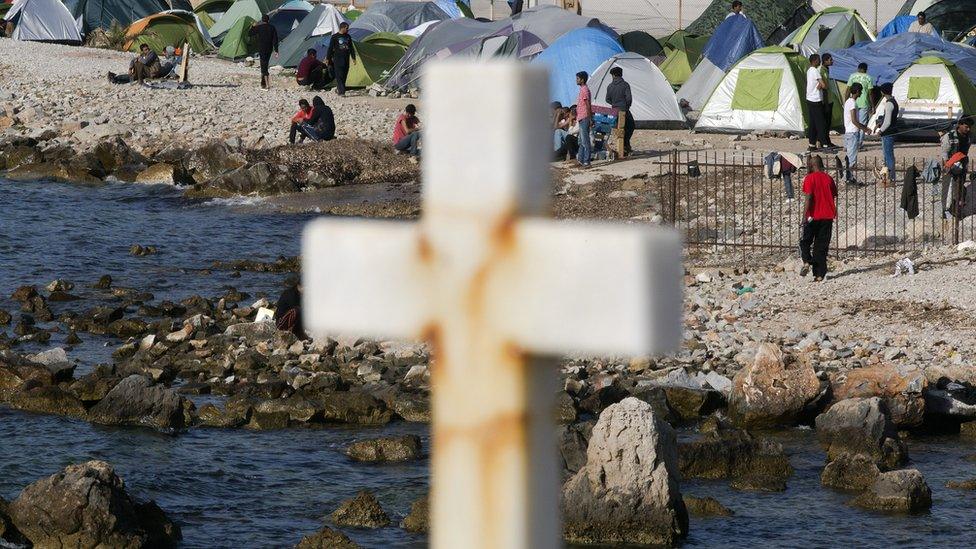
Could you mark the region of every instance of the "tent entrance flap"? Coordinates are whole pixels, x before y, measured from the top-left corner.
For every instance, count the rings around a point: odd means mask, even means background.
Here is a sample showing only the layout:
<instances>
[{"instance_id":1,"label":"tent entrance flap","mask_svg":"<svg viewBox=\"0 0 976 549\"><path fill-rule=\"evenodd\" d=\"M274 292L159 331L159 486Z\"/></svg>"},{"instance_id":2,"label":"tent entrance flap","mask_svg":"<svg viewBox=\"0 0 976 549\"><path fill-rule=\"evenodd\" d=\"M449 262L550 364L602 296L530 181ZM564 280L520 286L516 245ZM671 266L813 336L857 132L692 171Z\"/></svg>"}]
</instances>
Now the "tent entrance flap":
<instances>
[{"instance_id":1,"label":"tent entrance flap","mask_svg":"<svg viewBox=\"0 0 976 549\"><path fill-rule=\"evenodd\" d=\"M909 100L915 99L926 100L937 100L939 96L939 92L941 85L941 77L919 76L913 76L909 78L908 95Z\"/></svg>"},{"instance_id":2,"label":"tent entrance flap","mask_svg":"<svg viewBox=\"0 0 976 549\"><path fill-rule=\"evenodd\" d=\"M736 110L757 111L776 111L779 106L780 89L782 81L783 69L763 68L758 69L740 68L739 73L732 100L731 107Z\"/></svg>"}]
</instances>

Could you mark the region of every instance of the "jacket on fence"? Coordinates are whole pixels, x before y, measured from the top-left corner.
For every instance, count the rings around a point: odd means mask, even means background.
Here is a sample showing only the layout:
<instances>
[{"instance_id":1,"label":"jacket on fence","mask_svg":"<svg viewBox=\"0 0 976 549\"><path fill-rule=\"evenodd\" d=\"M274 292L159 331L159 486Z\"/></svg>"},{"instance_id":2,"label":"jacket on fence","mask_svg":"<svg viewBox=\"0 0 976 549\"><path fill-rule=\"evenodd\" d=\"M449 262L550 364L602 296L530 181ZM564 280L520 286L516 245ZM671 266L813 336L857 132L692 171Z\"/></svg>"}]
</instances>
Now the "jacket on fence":
<instances>
[{"instance_id":1,"label":"jacket on fence","mask_svg":"<svg viewBox=\"0 0 976 549\"><path fill-rule=\"evenodd\" d=\"M919 214L918 194L917 187L919 175L918 169L914 165L909 167L906 171L901 197L901 201L900 205L902 209L906 211L909 219L915 219Z\"/></svg>"},{"instance_id":2,"label":"jacket on fence","mask_svg":"<svg viewBox=\"0 0 976 549\"><path fill-rule=\"evenodd\" d=\"M947 219L953 216L960 220L976 214L976 185L966 181L959 182L951 175L948 174L943 177L942 184L942 198L945 211L944 217ZM955 210L958 202L958 212Z\"/></svg>"},{"instance_id":3,"label":"jacket on fence","mask_svg":"<svg viewBox=\"0 0 976 549\"><path fill-rule=\"evenodd\" d=\"M779 177L781 173L780 170L780 163L781 155L776 152L771 152L763 158L763 162L765 169L765 174L767 179L774 179Z\"/></svg>"},{"instance_id":4,"label":"jacket on fence","mask_svg":"<svg viewBox=\"0 0 976 549\"><path fill-rule=\"evenodd\" d=\"M931 159L928 163L922 173L922 178L925 183L935 183L941 178L942 172L942 163L935 159Z\"/></svg>"}]
</instances>

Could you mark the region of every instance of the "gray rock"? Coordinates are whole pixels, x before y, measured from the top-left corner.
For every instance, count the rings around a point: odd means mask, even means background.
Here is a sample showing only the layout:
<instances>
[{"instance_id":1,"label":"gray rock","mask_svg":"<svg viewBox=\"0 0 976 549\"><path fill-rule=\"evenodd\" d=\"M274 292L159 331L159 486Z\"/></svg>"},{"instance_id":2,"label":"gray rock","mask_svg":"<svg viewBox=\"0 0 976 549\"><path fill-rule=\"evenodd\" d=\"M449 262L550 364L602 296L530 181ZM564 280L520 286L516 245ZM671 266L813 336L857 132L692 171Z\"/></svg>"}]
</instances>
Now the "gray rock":
<instances>
[{"instance_id":1,"label":"gray rock","mask_svg":"<svg viewBox=\"0 0 976 549\"><path fill-rule=\"evenodd\" d=\"M873 484L863 493L852 501L853 505L878 511L908 513L915 513L927 511L932 505L931 490L917 469L891 471L880 474Z\"/></svg>"},{"instance_id":2,"label":"gray rock","mask_svg":"<svg viewBox=\"0 0 976 549\"><path fill-rule=\"evenodd\" d=\"M409 513L404 519L401 525L404 530L414 533L427 533L429 530L429 498L425 496L413 502Z\"/></svg>"},{"instance_id":3,"label":"gray rock","mask_svg":"<svg viewBox=\"0 0 976 549\"><path fill-rule=\"evenodd\" d=\"M858 491L866 489L872 485L881 473L880 469L874 459L862 454L854 454L842 453L834 459L828 462L821 474L821 482L823 486L841 490L851 490Z\"/></svg>"},{"instance_id":4,"label":"gray rock","mask_svg":"<svg viewBox=\"0 0 976 549\"><path fill-rule=\"evenodd\" d=\"M402 462L415 460L421 457L421 439L415 435L407 435L398 437L385 437L367 440L359 441L349 446L345 452L347 456L356 461L363 462Z\"/></svg>"},{"instance_id":5,"label":"gray rock","mask_svg":"<svg viewBox=\"0 0 976 549\"><path fill-rule=\"evenodd\" d=\"M355 543L342 533L324 526L320 531L302 538L300 542L295 547L295 549L361 549L361 546Z\"/></svg>"},{"instance_id":6,"label":"gray rock","mask_svg":"<svg viewBox=\"0 0 976 549\"><path fill-rule=\"evenodd\" d=\"M793 361L774 345L763 343L759 347L751 364L741 370L735 375L729 401L729 415L737 425L744 428L771 428L779 426L791 426L815 414L816 404L824 393L815 371L809 364Z\"/></svg>"},{"instance_id":7,"label":"gray rock","mask_svg":"<svg viewBox=\"0 0 976 549\"><path fill-rule=\"evenodd\" d=\"M161 429L181 429L189 426L192 420L194 405L176 392L161 385L153 385L149 378L139 375L130 375L113 387L104 398L89 411L89 416L94 422L112 425L137 425Z\"/></svg>"},{"instance_id":8,"label":"gray rock","mask_svg":"<svg viewBox=\"0 0 976 549\"><path fill-rule=\"evenodd\" d=\"M360 528L379 528L389 525L391 521L374 496L368 491L359 491L355 497L342 503L339 508L334 511L331 516L336 525Z\"/></svg>"},{"instance_id":9,"label":"gray rock","mask_svg":"<svg viewBox=\"0 0 976 549\"><path fill-rule=\"evenodd\" d=\"M650 405L635 398L627 398L616 404L609 406L600 415L589 442L586 465L564 486L561 500L566 540L579 543L623 543L671 545L686 535L688 530L688 516L678 488L678 470L675 433L669 425L655 416Z\"/></svg>"},{"instance_id":10,"label":"gray rock","mask_svg":"<svg viewBox=\"0 0 976 549\"><path fill-rule=\"evenodd\" d=\"M712 497L697 497L689 495L684 495L683 500L690 516L703 517L733 516L734 512L729 509Z\"/></svg>"},{"instance_id":11,"label":"gray rock","mask_svg":"<svg viewBox=\"0 0 976 549\"><path fill-rule=\"evenodd\" d=\"M55 382L70 381L73 377L73 373L75 369L75 365L71 364L64 349L60 348L54 348L39 353L25 356L28 360L46 366L51 372L54 378Z\"/></svg>"},{"instance_id":12,"label":"gray rock","mask_svg":"<svg viewBox=\"0 0 976 549\"><path fill-rule=\"evenodd\" d=\"M827 461L832 461L842 454L863 454L874 460L881 470L890 470L907 461L907 449L900 439L884 402L878 397L871 398L849 398L836 403L827 411L816 418L817 436L827 452Z\"/></svg>"},{"instance_id":13,"label":"gray rock","mask_svg":"<svg viewBox=\"0 0 976 549\"><path fill-rule=\"evenodd\" d=\"M267 341L275 336L277 329L274 322L270 321L255 322L251 323L248 322L230 325L225 330L224 335L232 337L244 338L248 344L253 345L261 341Z\"/></svg>"}]
</instances>

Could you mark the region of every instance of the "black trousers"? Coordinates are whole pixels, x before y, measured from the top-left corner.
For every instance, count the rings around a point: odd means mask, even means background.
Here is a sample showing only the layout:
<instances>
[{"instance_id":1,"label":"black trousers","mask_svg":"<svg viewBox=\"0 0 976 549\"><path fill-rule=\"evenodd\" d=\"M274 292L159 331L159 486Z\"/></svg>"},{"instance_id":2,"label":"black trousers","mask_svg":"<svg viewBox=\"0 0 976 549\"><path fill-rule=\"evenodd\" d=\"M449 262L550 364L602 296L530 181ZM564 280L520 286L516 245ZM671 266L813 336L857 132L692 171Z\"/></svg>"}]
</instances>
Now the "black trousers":
<instances>
[{"instance_id":1,"label":"black trousers","mask_svg":"<svg viewBox=\"0 0 976 549\"><path fill-rule=\"evenodd\" d=\"M269 71L270 59L273 52L270 51L266 52L259 52L260 69L262 77L269 75Z\"/></svg>"},{"instance_id":2,"label":"black trousers","mask_svg":"<svg viewBox=\"0 0 976 549\"><path fill-rule=\"evenodd\" d=\"M821 102L815 102L807 101L809 120L809 126L807 130L807 137L811 146L817 146L818 142L822 146L829 143L829 136L827 132L826 119L824 111L824 104Z\"/></svg>"},{"instance_id":3,"label":"black trousers","mask_svg":"<svg viewBox=\"0 0 976 549\"><path fill-rule=\"evenodd\" d=\"M804 224L802 228L802 234L800 242L801 255L803 262L812 266L813 276L817 278L823 278L827 273L827 258L832 231L833 220L814 220Z\"/></svg>"},{"instance_id":4,"label":"black trousers","mask_svg":"<svg viewBox=\"0 0 976 549\"><path fill-rule=\"evenodd\" d=\"M830 143L830 133L832 122L832 103L823 103L824 107L824 130L827 141L824 144Z\"/></svg>"},{"instance_id":5,"label":"black trousers","mask_svg":"<svg viewBox=\"0 0 976 549\"><path fill-rule=\"evenodd\" d=\"M636 127L635 119L634 118L630 111L627 111L625 120L624 133L624 143L625 153L628 154L632 151L631 143L631 139L635 131Z\"/></svg>"},{"instance_id":6,"label":"black trousers","mask_svg":"<svg viewBox=\"0 0 976 549\"><path fill-rule=\"evenodd\" d=\"M309 85L316 90L320 90L325 87L326 81L324 69L322 65L319 65L311 70L308 77L297 81L298 85Z\"/></svg>"},{"instance_id":7,"label":"black trousers","mask_svg":"<svg viewBox=\"0 0 976 549\"><path fill-rule=\"evenodd\" d=\"M334 63L333 67L334 69L334 76L336 83L336 87L338 95L344 95L346 90L346 81L349 70L349 65L347 64Z\"/></svg>"}]
</instances>

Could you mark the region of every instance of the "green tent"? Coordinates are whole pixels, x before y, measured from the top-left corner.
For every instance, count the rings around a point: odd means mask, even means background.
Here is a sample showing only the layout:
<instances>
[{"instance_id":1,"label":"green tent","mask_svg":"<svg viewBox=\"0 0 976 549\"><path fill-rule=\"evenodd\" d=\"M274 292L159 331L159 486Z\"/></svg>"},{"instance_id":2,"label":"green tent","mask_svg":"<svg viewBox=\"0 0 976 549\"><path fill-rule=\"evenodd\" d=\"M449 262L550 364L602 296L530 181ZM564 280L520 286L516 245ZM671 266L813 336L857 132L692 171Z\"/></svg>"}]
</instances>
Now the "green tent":
<instances>
[{"instance_id":1,"label":"green tent","mask_svg":"<svg viewBox=\"0 0 976 549\"><path fill-rule=\"evenodd\" d=\"M153 51L162 52L168 45L181 49L184 43L189 43L194 52L201 53L209 51L213 48L213 44L201 32L197 27L195 17L187 12L173 12L156 14L139 20L130 25L126 32L126 41L124 49L133 52L138 52L141 44L148 44Z\"/></svg>"},{"instance_id":2,"label":"green tent","mask_svg":"<svg viewBox=\"0 0 976 549\"><path fill-rule=\"evenodd\" d=\"M351 64L347 80L347 86L353 88L365 88L385 78L394 65L399 62L414 39L413 37L405 36L387 32L371 34L363 40L354 43L357 59Z\"/></svg>"},{"instance_id":3,"label":"green tent","mask_svg":"<svg viewBox=\"0 0 976 549\"><path fill-rule=\"evenodd\" d=\"M343 13L343 14L349 22L355 21L358 17L362 15L362 11L354 9L350 9Z\"/></svg>"},{"instance_id":4,"label":"green tent","mask_svg":"<svg viewBox=\"0 0 976 549\"><path fill-rule=\"evenodd\" d=\"M900 106L899 121L908 126L926 126L931 128L940 122L949 123L960 115L976 113L976 87L963 71L951 61L933 56L926 56L917 60L903 72L893 84L893 95Z\"/></svg>"},{"instance_id":5,"label":"green tent","mask_svg":"<svg viewBox=\"0 0 976 549\"><path fill-rule=\"evenodd\" d=\"M276 8L282 3L281 0L237 0L230 7L214 24L209 31L212 37L223 39L223 35L227 33L233 27L237 25L239 21L245 17L249 17L254 21L260 20L263 15L268 13Z\"/></svg>"},{"instance_id":6,"label":"green tent","mask_svg":"<svg viewBox=\"0 0 976 549\"><path fill-rule=\"evenodd\" d=\"M750 18L767 44L778 44L794 30L802 25L815 13L811 6L810 0L742 0L744 14ZM685 29L690 33L701 35L711 35L730 13L731 2L727 0L713 0L701 15Z\"/></svg>"},{"instance_id":7,"label":"green tent","mask_svg":"<svg viewBox=\"0 0 976 549\"><path fill-rule=\"evenodd\" d=\"M247 16L241 18L226 32L218 52L218 56L226 59L235 60L246 57L254 52L254 47L251 40L250 33L250 29L255 20Z\"/></svg>"},{"instance_id":8,"label":"green tent","mask_svg":"<svg viewBox=\"0 0 976 549\"><path fill-rule=\"evenodd\" d=\"M800 27L782 41L780 45L790 46L807 56L818 53L822 50L839 50L847 48L861 41L874 41L875 37L867 23L855 10L838 7L831 7L817 13Z\"/></svg>"},{"instance_id":9,"label":"green tent","mask_svg":"<svg viewBox=\"0 0 976 549\"><path fill-rule=\"evenodd\" d=\"M471 9L464 1L460 0L456 0L456 4L464 17L474 19L474 15Z\"/></svg>"},{"instance_id":10,"label":"green tent","mask_svg":"<svg viewBox=\"0 0 976 549\"><path fill-rule=\"evenodd\" d=\"M665 40L663 45L666 58L659 67L671 85L677 88L686 82L701 59L703 50L709 39L707 36L700 36L689 34L688 32L679 30L674 33Z\"/></svg>"},{"instance_id":11,"label":"green tent","mask_svg":"<svg viewBox=\"0 0 976 549\"><path fill-rule=\"evenodd\" d=\"M228 11L234 2L234 0L205 0L196 4L193 11L208 30L212 28L216 21L220 19L225 12Z\"/></svg>"},{"instance_id":12,"label":"green tent","mask_svg":"<svg viewBox=\"0 0 976 549\"><path fill-rule=\"evenodd\" d=\"M663 55L664 51L663 47L659 41L649 34L643 31L636 30L625 33L620 36L621 43L625 51L639 54L645 57L650 58Z\"/></svg>"}]
</instances>

